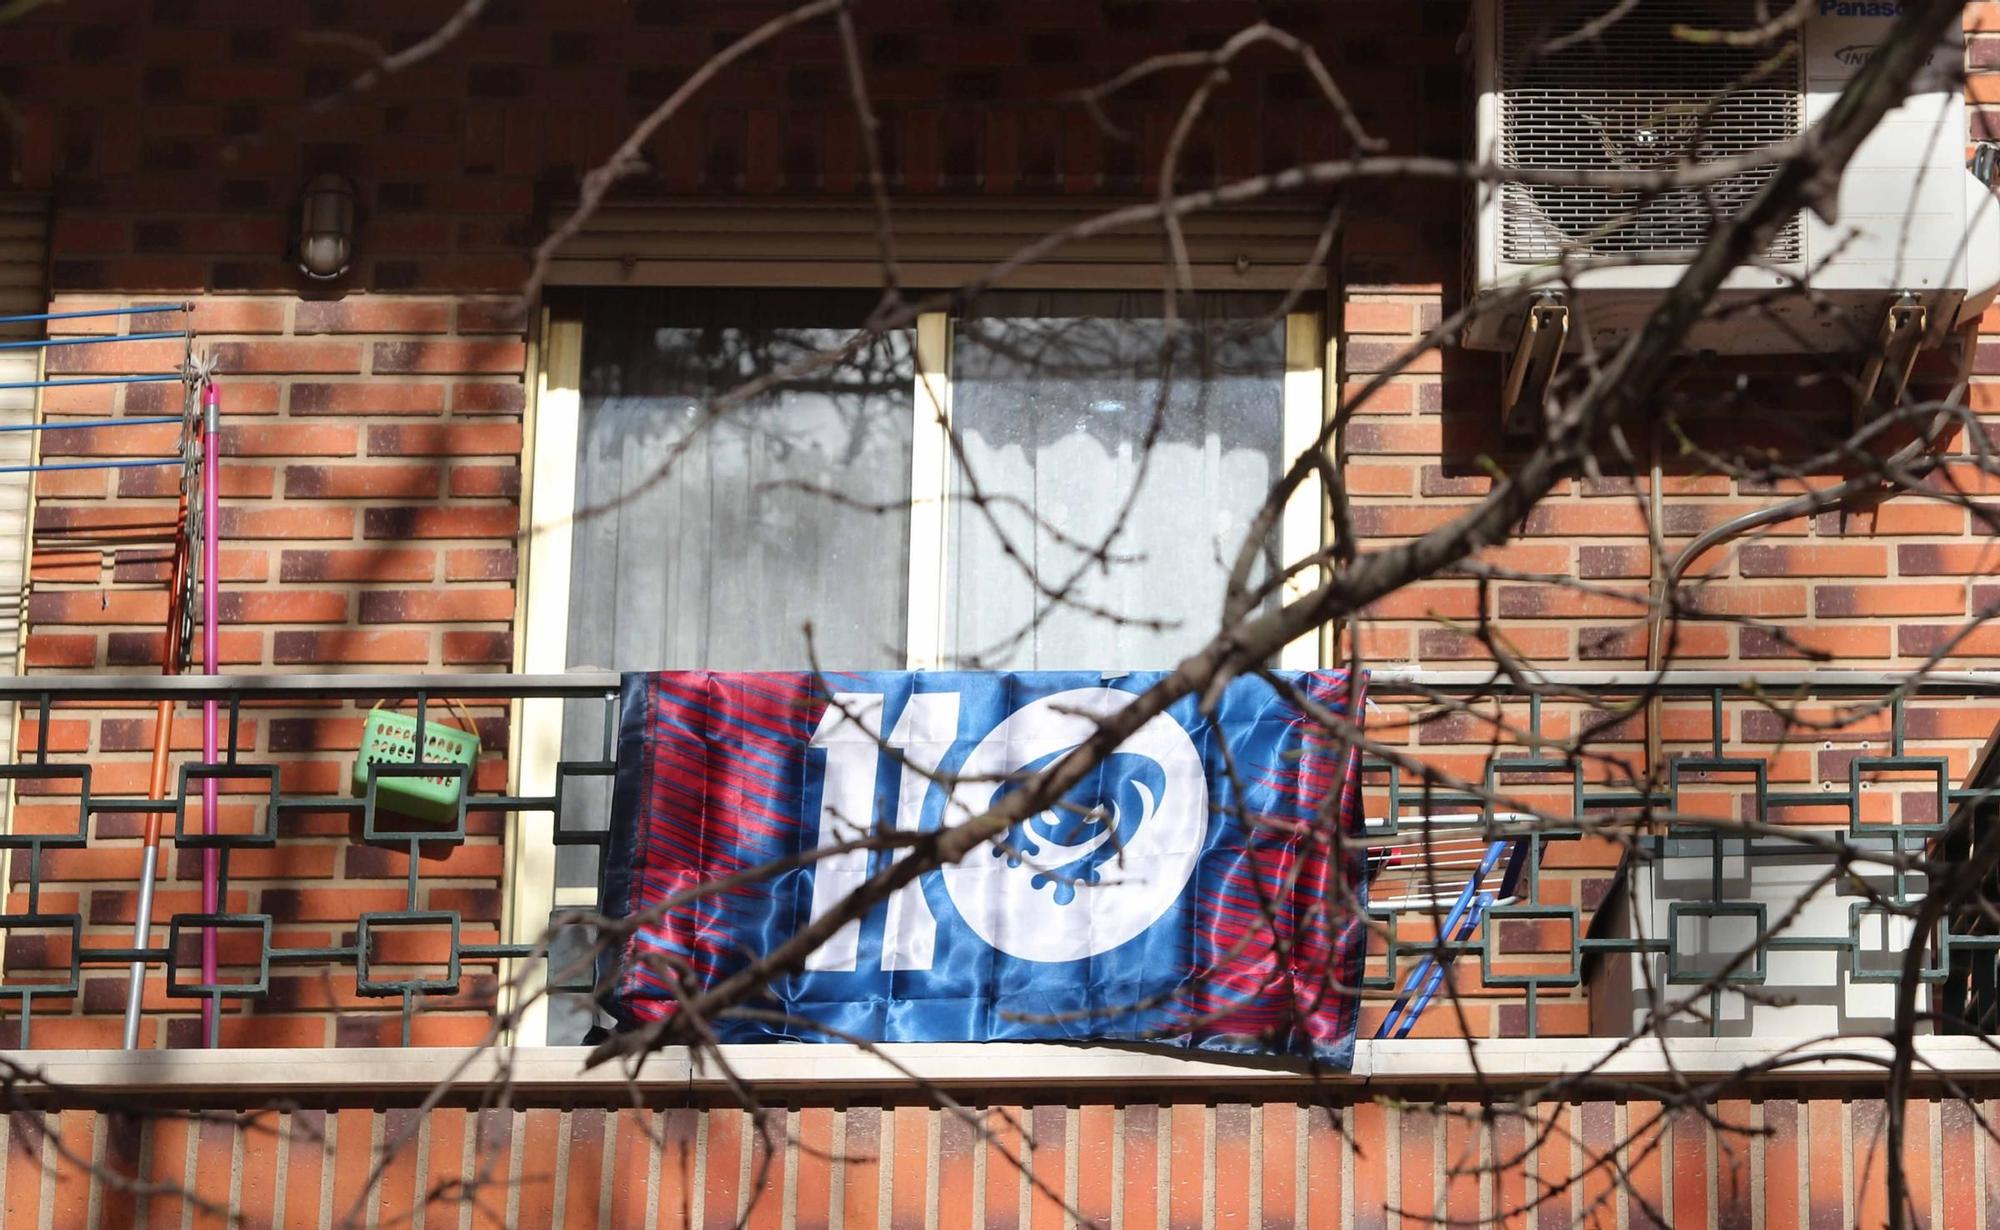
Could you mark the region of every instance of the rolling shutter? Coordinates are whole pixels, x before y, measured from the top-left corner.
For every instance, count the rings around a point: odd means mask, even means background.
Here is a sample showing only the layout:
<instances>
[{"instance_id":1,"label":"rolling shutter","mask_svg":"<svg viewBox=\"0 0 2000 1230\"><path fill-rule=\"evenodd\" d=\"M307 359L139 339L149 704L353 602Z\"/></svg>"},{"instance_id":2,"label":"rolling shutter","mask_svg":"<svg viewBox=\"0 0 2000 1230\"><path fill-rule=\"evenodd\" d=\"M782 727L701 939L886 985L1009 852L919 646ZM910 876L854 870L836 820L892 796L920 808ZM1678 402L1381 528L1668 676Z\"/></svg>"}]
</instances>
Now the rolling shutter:
<instances>
[{"instance_id":1,"label":"rolling shutter","mask_svg":"<svg viewBox=\"0 0 2000 1230\"><path fill-rule=\"evenodd\" d=\"M873 212L866 202L813 206L746 203L723 206L707 203L605 207L560 249L551 269L550 284L579 286L656 285L775 287L868 287L882 284ZM894 224L897 259L905 285L933 288L964 284L1032 243L1117 207L1118 203L1020 205L978 202L897 205ZM1292 287L1313 255L1326 212L1303 207L1244 209L1188 215L1183 222L1196 288L1208 290L1284 290ZM1029 289L1159 289L1166 266L1163 231L1151 221L1065 244L1044 259L1001 280L1004 286ZM1307 271L1307 287L1324 286L1323 268Z\"/></svg>"}]
</instances>

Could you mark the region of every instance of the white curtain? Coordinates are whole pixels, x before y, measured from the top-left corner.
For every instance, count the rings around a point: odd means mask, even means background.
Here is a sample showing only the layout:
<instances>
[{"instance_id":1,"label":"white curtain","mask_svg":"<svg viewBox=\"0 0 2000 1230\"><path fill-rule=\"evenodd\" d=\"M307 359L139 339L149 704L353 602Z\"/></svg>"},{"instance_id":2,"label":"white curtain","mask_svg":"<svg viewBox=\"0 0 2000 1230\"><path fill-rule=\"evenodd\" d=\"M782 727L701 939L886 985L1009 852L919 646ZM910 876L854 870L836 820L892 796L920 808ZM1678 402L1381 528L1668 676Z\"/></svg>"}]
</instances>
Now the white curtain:
<instances>
[{"instance_id":1,"label":"white curtain","mask_svg":"<svg viewBox=\"0 0 2000 1230\"><path fill-rule=\"evenodd\" d=\"M814 653L827 669L898 668L905 662L913 371L908 334L894 334L845 359L717 412L715 398L848 341L873 305L875 296L838 293L673 291L592 295L586 308L569 651L570 664L621 669L802 669L811 666L803 626L812 622Z\"/></svg>"},{"instance_id":2,"label":"white curtain","mask_svg":"<svg viewBox=\"0 0 2000 1230\"><path fill-rule=\"evenodd\" d=\"M1284 325L1267 296L1182 296L1177 327L1167 327L1158 295L1007 295L985 297L979 315L957 322L952 351L952 414L965 464L956 479L947 595L952 655L964 667L1116 670L1169 668L1216 633L1229 568L1263 498L1283 468ZM1268 542L1257 576L1273 563ZM1091 558L1111 534L1104 561Z\"/></svg>"}]
</instances>

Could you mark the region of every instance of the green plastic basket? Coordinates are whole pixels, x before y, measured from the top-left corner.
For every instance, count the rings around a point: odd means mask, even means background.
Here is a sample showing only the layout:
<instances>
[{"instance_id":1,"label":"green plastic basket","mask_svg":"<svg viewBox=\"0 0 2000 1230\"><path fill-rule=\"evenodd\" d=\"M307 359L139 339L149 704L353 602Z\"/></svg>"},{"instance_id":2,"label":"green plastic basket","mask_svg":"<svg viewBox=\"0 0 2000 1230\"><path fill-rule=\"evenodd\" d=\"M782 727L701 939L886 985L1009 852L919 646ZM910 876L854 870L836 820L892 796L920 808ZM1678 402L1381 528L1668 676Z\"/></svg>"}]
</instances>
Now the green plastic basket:
<instances>
[{"instance_id":1,"label":"green plastic basket","mask_svg":"<svg viewBox=\"0 0 2000 1230\"><path fill-rule=\"evenodd\" d=\"M427 823L442 824L455 820L465 778L455 775L382 774L375 778L377 804L402 815ZM352 790L357 797L366 795L372 765L409 765L415 762L414 749L418 724L416 718L377 706L368 713L352 778ZM471 766L477 759L481 742L473 722L461 707L451 703L467 729L458 729L432 720L424 723L424 758L425 762Z\"/></svg>"}]
</instances>

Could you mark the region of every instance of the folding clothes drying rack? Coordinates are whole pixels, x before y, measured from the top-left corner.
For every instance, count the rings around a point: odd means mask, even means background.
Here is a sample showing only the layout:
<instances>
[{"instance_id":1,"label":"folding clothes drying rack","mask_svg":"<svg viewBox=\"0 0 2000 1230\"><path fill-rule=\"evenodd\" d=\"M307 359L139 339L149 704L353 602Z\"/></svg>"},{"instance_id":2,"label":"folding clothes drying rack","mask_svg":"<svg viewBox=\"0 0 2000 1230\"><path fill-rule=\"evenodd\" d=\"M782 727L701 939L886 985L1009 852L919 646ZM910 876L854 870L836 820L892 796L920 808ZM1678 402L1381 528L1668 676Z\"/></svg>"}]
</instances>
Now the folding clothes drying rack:
<instances>
[{"instance_id":1,"label":"folding clothes drying rack","mask_svg":"<svg viewBox=\"0 0 2000 1230\"><path fill-rule=\"evenodd\" d=\"M178 511L172 533L173 545L163 671L175 675L190 665L195 627L194 593L200 586L203 673L217 674L219 471L219 394L212 376L213 365L195 355L191 304L184 303L0 317L0 327L40 325L45 334L55 322L116 321L126 318L164 317L179 328L0 341L0 349L41 351L177 339L184 343L179 371L48 378L46 358L37 380L0 383L0 390L45 390L86 386L182 383L184 390L181 414L56 420L0 425L0 432L34 432L41 441L47 433L179 424L179 450L172 456L45 462L38 447L31 464L0 466L0 474L180 467ZM163 811L147 810L133 948L148 949ZM158 802L168 794L172 701L157 705L148 798ZM131 962L123 1046L137 1047L146 968L143 958ZM219 849L203 849L202 898L204 914L219 913ZM202 833L217 832L218 780L210 775L202 780ZM206 701L203 716L203 759L213 764L218 748L218 704ZM213 928L202 928L203 982L213 984L217 976L217 943ZM218 1024L214 997L203 1001L203 1044L215 1046Z\"/></svg>"},{"instance_id":2,"label":"folding clothes drying rack","mask_svg":"<svg viewBox=\"0 0 2000 1230\"><path fill-rule=\"evenodd\" d=\"M1476 936L1490 909L1515 901L1532 843L1527 837L1488 837L1492 826L1533 821L1532 817L1502 812L1489 818L1478 814L1433 816L1418 819L1409 838L1397 844L1369 848L1370 907L1401 914L1426 916L1437 920L1438 936L1442 943L1464 943ZM1404 981L1376 1036L1382 1039L1407 1037L1443 982L1449 966L1435 950L1418 961Z\"/></svg>"}]
</instances>

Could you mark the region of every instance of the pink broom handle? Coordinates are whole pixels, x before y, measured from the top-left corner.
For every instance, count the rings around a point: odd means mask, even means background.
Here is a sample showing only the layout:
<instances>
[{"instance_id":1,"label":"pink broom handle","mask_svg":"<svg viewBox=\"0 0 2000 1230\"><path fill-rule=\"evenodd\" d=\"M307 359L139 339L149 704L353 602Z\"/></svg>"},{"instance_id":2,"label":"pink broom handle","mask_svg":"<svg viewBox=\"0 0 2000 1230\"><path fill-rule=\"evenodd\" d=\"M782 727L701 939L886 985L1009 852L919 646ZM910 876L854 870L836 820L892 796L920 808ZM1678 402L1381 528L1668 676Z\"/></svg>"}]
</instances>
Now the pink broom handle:
<instances>
[{"instance_id":1,"label":"pink broom handle","mask_svg":"<svg viewBox=\"0 0 2000 1230\"><path fill-rule=\"evenodd\" d=\"M213 675L219 673L219 390L212 376L204 388L203 478L202 487L202 645L204 674ZM220 850L211 847L203 851L202 888L203 911L210 914L219 913ZM208 764L216 763L218 755L218 705L214 699L203 702L203 759ZM218 779L210 775L203 779L202 832L208 836L218 832ZM204 928L202 946L203 983L214 985L218 973L217 938L213 928ZM218 1002L211 994L202 1003L203 1047L214 1047L218 1041Z\"/></svg>"}]
</instances>

